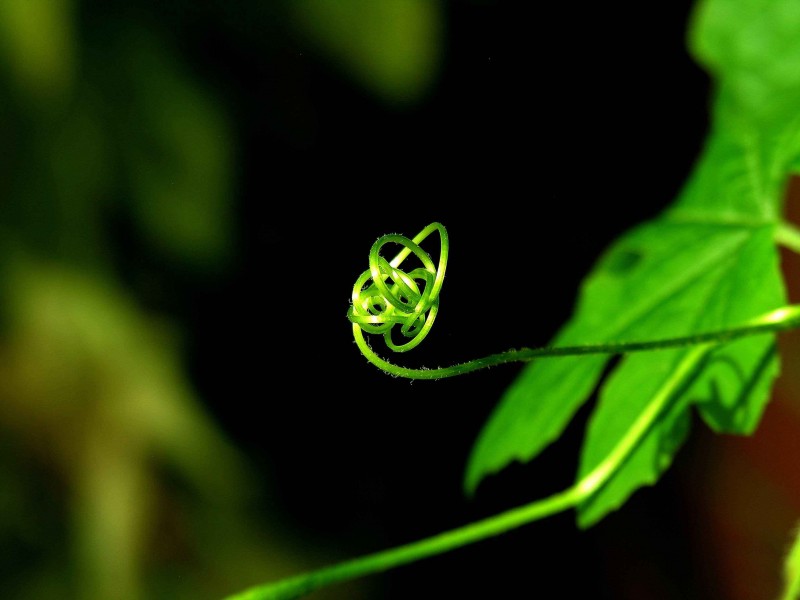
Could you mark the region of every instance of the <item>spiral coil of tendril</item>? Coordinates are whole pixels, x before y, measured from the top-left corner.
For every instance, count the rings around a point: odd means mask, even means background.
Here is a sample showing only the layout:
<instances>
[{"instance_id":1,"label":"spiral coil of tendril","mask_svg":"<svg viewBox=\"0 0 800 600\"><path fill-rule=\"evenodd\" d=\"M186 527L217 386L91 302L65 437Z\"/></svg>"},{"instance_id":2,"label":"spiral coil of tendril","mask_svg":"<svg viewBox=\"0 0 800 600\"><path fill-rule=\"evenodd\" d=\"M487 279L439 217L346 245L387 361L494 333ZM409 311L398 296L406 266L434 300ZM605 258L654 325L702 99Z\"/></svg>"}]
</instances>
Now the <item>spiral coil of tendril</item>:
<instances>
[{"instance_id":1,"label":"spiral coil of tendril","mask_svg":"<svg viewBox=\"0 0 800 600\"><path fill-rule=\"evenodd\" d=\"M439 223L433 222L412 239L396 234L383 235L372 246L369 257L369 268L355 282L352 294L352 303L348 311L348 318L354 325L354 332L362 331L373 334L382 334L387 347L397 352L405 352L417 346L428 334L438 313L439 295L443 282L449 247L446 229ZM438 267L429 255L419 244L431 234L438 231L440 238L440 251ZM399 244L403 249L389 262L379 253L388 244ZM422 265L408 272L400 269L401 264L411 254L417 257ZM395 325L400 325L400 333L410 341L399 344L395 343L392 335Z\"/></svg>"}]
</instances>

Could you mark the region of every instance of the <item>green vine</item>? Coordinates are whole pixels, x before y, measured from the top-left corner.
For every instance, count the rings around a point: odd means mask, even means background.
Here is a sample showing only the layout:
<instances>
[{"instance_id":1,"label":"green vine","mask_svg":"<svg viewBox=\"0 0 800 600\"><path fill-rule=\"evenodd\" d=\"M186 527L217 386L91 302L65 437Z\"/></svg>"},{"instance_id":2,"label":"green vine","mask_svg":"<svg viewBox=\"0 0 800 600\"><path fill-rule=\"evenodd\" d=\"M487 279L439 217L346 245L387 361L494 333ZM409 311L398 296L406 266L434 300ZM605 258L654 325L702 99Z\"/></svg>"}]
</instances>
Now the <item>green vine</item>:
<instances>
[{"instance_id":1,"label":"green vine","mask_svg":"<svg viewBox=\"0 0 800 600\"><path fill-rule=\"evenodd\" d=\"M540 358L589 354L615 354L689 347L634 422L602 461L566 490L474 523L415 542L364 556L280 581L257 586L231 596L225 600L291 600L333 584L388 570L480 541L578 506L600 489L626 460L677 395L690 386L716 349L728 342L742 337L775 332L800 326L800 305L791 305L770 311L733 328L668 339L512 350L448 367L433 369L413 369L401 367L379 357L369 346L363 333L382 335L387 347L397 352L404 352L417 346L428 334L437 314L449 251L449 240L445 226L434 221L412 239L396 234L383 236L374 243L369 254L369 267L356 281L347 315L352 324L354 338L360 350L371 363L391 375L414 379L438 379L460 375L491 366ZM439 232L440 247L438 264L420 245L434 232ZM390 261L380 253L389 244L397 244L402 248ZM421 265L405 272L401 266L413 254ZM396 326L405 342L394 339Z\"/></svg>"},{"instance_id":2,"label":"green vine","mask_svg":"<svg viewBox=\"0 0 800 600\"><path fill-rule=\"evenodd\" d=\"M445 228L441 223L433 222L412 239L396 234L382 236L373 244L369 257L369 267L357 280L353 288L352 303L347 315L352 324L355 342L365 357L374 365L392 375L412 379L432 380L451 377L506 363L525 362L538 358L595 354L618 354L689 346L707 343L723 343L747 336L789 329L800 326L800 305L787 306L771 311L733 328L665 339L645 341L627 341L557 347L526 348L494 354L448 367L417 369L403 367L383 359L373 351L363 333L382 334L387 347L398 352L406 351L418 345L430 330L438 311L440 294L449 252L449 239ZM434 267L433 258L418 245L434 231L438 231L441 237L438 267ZM404 247L390 262L379 254L390 241ZM399 267L412 253L418 257L423 265L406 273ZM400 325L400 334L412 340L404 344L398 344L391 338L395 325ZM780 230L795 232L789 225Z\"/></svg>"}]
</instances>

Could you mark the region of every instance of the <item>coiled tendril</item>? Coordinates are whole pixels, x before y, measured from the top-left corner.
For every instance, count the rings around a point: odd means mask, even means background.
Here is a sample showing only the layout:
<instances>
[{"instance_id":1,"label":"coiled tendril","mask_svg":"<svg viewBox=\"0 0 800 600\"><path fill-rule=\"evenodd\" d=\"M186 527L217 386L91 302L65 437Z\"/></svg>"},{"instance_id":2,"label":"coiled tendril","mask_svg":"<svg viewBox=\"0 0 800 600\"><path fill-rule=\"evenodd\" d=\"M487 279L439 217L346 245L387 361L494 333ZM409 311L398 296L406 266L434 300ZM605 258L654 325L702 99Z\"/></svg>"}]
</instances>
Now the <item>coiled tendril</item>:
<instances>
[{"instance_id":1,"label":"coiled tendril","mask_svg":"<svg viewBox=\"0 0 800 600\"><path fill-rule=\"evenodd\" d=\"M406 368L381 359L367 344L362 332L383 335L388 348L398 352L405 352L417 346L428 334L438 313L439 299L449 251L447 231L441 223L433 222L412 239L396 234L385 235L377 240L370 251L369 268L357 280L353 288L352 303L348 311L348 318L352 322L355 341L364 356L377 367L392 375L415 379L437 379L456 376L492 366L514 362L525 362L537 358L591 354L615 354L689 346L707 343L721 344L741 337L788 329L800 326L800 305L785 306L758 316L736 327L666 339L639 341L622 341L555 347L525 348L498 353L451 366L434 368ZM435 231L440 233L440 253L438 267L419 244ZM389 262L379 254L385 245L393 243L399 244L403 249ZM423 265L407 272L400 269L401 264L412 252ZM398 345L392 337L394 325L400 325L400 333L410 340Z\"/></svg>"},{"instance_id":2,"label":"coiled tendril","mask_svg":"<svg viewBox=\"0 0 800 600\"><path fill-rule=\"evenodd\" d=\"M413 240L398 234L384 235L373 244L369 257L369 268L355 282L352 294L352 303L348 311L348 319L354 324L354 335L361 338L361 330L373 334L382 334L386 344L392 351L403 352L413 349L426 337L432 326L438 313L439 295L443 283L449 248L449 243L446 229L437 221L425 227ZM420 243L437 230L440 236L440 250L438 267L427 252L420 247ZM390 262L380 255L387 244L399 244L403 248ZM412 253L419 259L422 265L405 273L400 267L404 260ZM393 331L396 325L400 325L400 333L409 341L398 344L393 340Z\"/></svg>"},{"instance_id":3,"label":"coiled tendril","mask_svg":"<svg viewBox=\"0 0 800 600\"><path fill-rule=\"evenodd\" d=\"M352 304L348 312L357 346L370 362L389 374L416 379L437 379L460 375L495 365L538 358L592 354L613 354L681 347L689 347L676 367L655 392L649 403L602 461L569 488L525 505L418 541L355 558L314 571L248 589L226 600L287 600L294 599L328 585L383 571L470 544L580 505L600 489L629 457L695 371L716 347L739 338L800 327L800 304L784 306L755 317L735 327L669 339L599 343L574 346L527 348L494 354L460 364L432 369L414 369L397 366L377 356L366 343L363 332L382 334L388 346L397 351L405 351L417 346L429 332L436 316L448 253L448 240L445 228L440 223L432 223L411 240L398 234L380 237L370 251L370 268L358 278L353 289ZM438 268L418 244L436 230L441 234L441 248ZM390 262L380 256L381 249L388 243L399 243L403 248ZM405 273L399 266L412 252L424 265ZM395 324L410 341L399 345L392 341L391 333Z\"/></svg>"}]
</instances>

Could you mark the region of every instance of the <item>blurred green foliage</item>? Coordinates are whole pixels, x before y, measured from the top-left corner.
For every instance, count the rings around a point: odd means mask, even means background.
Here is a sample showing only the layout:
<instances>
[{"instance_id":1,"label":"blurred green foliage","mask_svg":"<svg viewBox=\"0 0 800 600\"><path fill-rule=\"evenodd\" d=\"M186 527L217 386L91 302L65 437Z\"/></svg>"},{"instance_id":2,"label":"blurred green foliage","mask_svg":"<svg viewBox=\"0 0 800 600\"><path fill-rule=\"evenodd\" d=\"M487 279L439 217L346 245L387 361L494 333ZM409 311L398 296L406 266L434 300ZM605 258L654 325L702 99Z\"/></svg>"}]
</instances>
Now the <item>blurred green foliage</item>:
<instances>
[{"instance_id":1,"label":"blurred green foliage","mask_svg":"<svg viewBox=\"0 0 800 600\"><path fill-rule=\"evenodd\" d=\"M438 2L427 0L351 0L343 2L339 0L299 0L291 3L292 15L299 29L329 60L331 64L349 74L365 88L390 104L412 104L424 97L434 84L439 71L442 51L442 8Z\"/></svg>"},{"instance_id":2,"label":"blurred green foliage","mask_svg":"<svg viewBox=\"0 0 800 600\"><path fill-rule=\"evenodd\" d=\"M234 118L211 84L196 73L204 71L181 52L177 33L158 27L153 4L138 2L125 6L76 0L1 0L0 7L0 215L1 328L0 341L0 585L5 599L67 599L213 598L252 583L299 570L314 558L312 548L298 548L267 519L257 527L247 509L268 484L217 426L185 373L182 326L174 319L141 301L140 292L120 275L118 254L131 251L119 239L120 228L172 271L210 279L235 265L238 248L236 221L240 148ZM344 73L382 101L401 104L420 99L435 80L440 51L440 17L436 2L395 0L384 2L306 0L278 10L261 10L259 2L208 2L201 8L175 3L172 8L191 28L201 10L212 24L224 11L241 10L240 19L219 20L220 35L237 36L233 23L280 18Z\"/></svg>"}]
</instances>

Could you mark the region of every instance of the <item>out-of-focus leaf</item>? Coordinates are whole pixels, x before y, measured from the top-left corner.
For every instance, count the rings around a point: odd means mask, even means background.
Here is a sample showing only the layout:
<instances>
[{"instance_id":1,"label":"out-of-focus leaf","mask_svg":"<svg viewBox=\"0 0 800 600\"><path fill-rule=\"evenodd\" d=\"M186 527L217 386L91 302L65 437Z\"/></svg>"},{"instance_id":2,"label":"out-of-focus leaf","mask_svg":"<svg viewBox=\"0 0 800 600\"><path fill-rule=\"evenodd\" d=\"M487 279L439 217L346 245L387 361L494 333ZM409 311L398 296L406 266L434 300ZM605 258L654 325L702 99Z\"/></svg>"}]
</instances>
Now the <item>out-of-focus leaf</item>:
<instances>
[{"instance_id":1,"label":"out-of-focus leaf","mask_svg":"<svg viewBox=\"0 0 800 600\"><path fill-rule=\"evenodd\" d=\"M443 25L439 0L299 0L289 3L298 29L313 47L317 48L324 56L368 90L392 104L405 104L419 100L430 88L437 76L441 60Z\"/></svg>"},{"instance_id":2,"label":"out-of-focus leaf","mask_svg":"<svg viewBox=\"0 0 800 600\"><path fill-rule=\"evenodd\" d=\"M22 125L3 123L6 135L1 143L12 155L0 172L7 175L1 188L16 201L2 207L0 225L20 242L48 254L95 266L107 262L113 240L108 240L108 215L130 219L144 246L156 256L182 268L198 271L223 267L234 252L235 202L232 126L220 103L200 87L165 45L149 32L129 26L117 28L96 43L104 45L101 54L88 53L81 79L74 87L71 101L45 121L19 119Z\"/></svg>"},{"instance_id":3,"label":"out-of-focus leaf","mask_svg":"<svg viewBox=\"0 0 800 600\"><path fill-rule=\"evenodd\" d=\"M75 68L75 48L72 0L27 0L21 1L5 0L0 3L0 62L5 62L12 73L17 84L24 94L37 100L49 101L62 95L72 82Z\"/></svg>"},{"instance_id":4,"label":"out-of-focus leaf","mask_svg":"<svg viewBox=\"0 0 800 600\"><path fill-rule=\"evenodd\" d=\"M144 311L131 295L111 280L64 264L38 261L16 250L7 256L0 280L2 335L0 339L0 484L0 536L0 554L12 543L15 562L21 567L3 593L22 600L45 598L138 600L157 597L186 600L200 596L221 597L239 583L282 576L308 568L324 558L264 512L269 472L257 473L203 406L184 370L179 332L172 321Z\"/></svg>"},{"instance_id":5,"label":"out-of-focus leaf","mask_svg":"<svg viewBox=\"0 0 800 600\"><path fill-rule=\"evenodd\" d=\"M789 1L709 0L699 4L691 33L692 47L717 81L713 125L694 171L674 204L653 220L629 231L612 245L583 284L576 312L555 338L556 345L671 337L730 327L786 303L774 239L781 212L784 187L800 153L800 38L786 29L786 21L796 18L797 4ZM755 429L779 368L772 335L740 340L715 350L711 358L690 374L639 444L604 486L579 507L579 524L588 526L622 504L639 486L654 483L669 464L688 431L693 404L705 420L714 430L748 435ZM507 391L476 442L467 470L466 486L471 492L482 478L515 460L529 461L558 436L601 379L605 358L542 359L527 366ZM600 391L600 399L590 421L580 463L579 478L598 465L651 402L661 383L671 376L687 351L678 349L631 356L619 362Z\"/></svg>"},{"instance_id":6,"label":"out-of-focus leaf","mask_svg":"<svg viewBox=\"0 0 800 600\"><path fill-rule=\"evenodd\" d=\"M247 484L245 465L199 408L182 374L173 336L162 324L147 319L123 293L89 276L74 271L24 262L8 272L5 317L12 325L3 341L0 395L3 401L0 423L29 454L51 461L64 478L70 494L76 557L84 568L82 582L89 597L137 598L143 564L142 541L153 535L152 508L159 485L149 463L152 459L170 465L188 481L224 504L230 496L240 497Z\"/></svg>"},{"instance_id":7,"label":"out-of-focus leaf","mask_svg":"<svg viewBox=\"0 0 800 600\"><path fill-rule=\"evenodd\" d=\"M131 192L131 209L147 241L168 258L186 267L199 268L217 267L231 257L233 241L233 210L235 197L233 167L234 155L231 124L217 100L195 82L177 60L158 39L140 30L120 35L119 45L114 47L106 68L121 70L114 80L118 87L104 91L112 101L112 118L117 119L123 164Z\"/></svg>"}]
</instances>

